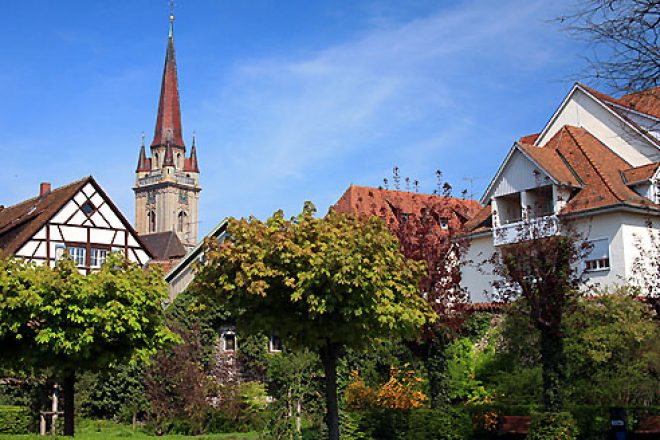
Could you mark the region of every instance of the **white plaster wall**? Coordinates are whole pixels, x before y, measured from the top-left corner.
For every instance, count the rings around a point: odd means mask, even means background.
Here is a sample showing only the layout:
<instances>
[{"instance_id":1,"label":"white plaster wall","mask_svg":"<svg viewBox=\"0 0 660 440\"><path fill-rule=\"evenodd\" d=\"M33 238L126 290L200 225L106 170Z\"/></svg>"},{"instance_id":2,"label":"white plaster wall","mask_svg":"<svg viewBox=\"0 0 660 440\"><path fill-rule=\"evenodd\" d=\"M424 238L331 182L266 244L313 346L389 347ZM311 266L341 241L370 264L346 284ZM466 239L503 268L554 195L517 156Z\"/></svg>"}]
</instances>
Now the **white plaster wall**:
<instances>
[{"instance_id":1,"label":"white plaster wall","mask_svg":"<svg viewBox=\"0 0 660 440\"><path fill-rule=\"evenodd\" d=\"M610 269L602 270L584 272L587 282L587 286L592 289L606 289L613 286L624 284L626 275L626 253L622 226L626 215L622 213L599 214L588 218L577 220L573 223L578 236L588 240L595 240L604 238L608 239L609 247ZM580 263L579 269L582 273L584 269L584 263Z\"/></svg>"},{"instance_id":2,"label":"white plaster wall","mask_svg":"<svg viewBox=\"0 0 660 440\"><path fill-rule=\"evenodd\" d=\"M486 302L492 301L485 293L492 294L492 283L496 278L492 273L492 266L483 262L492 256L495 250L492 233L488 232L471 240L469 248L462 259L461 274L462 274L461 287L467 290L473 303Z\"/></svg>"},{"instance_id":3,"label":"white plaster wall","mask_svg":"<svg viewBox=\"0 0 660 440\"><path fill-rule=\"evenodd\" d=\"M575 92L561 112L549 126L545 133L536 141L536 145L543 145L565 125L570 125L584 128L628 162L633 166L639 166L653 162L660 161L660 150L642 137L610 111L580 90L576 88Z\"/></svg>"},{"instance_id":4,"label":"white plaster wall","mask_svg":"<svg viewBox=\"0 0 660 440\"><path fill-rule=\"evenodd\" d=\"M653 255L657 256L660 251L656 246L660 237L660 219L656 218L651 219L650 217L644 215L626 214L622 234L624 245L624 251L626 256L625 267L625 278L635 284L636 275L633 269L633 265L636 259L642 257L646 259L648 265L653 259ZM647 267L648 270L653 271L660 277L660 268L656 267ZM652 228L650 231L646 222L652 219ZM652 235L655 235L655 241L653 240Z\"/></svg>"}]
</instances>

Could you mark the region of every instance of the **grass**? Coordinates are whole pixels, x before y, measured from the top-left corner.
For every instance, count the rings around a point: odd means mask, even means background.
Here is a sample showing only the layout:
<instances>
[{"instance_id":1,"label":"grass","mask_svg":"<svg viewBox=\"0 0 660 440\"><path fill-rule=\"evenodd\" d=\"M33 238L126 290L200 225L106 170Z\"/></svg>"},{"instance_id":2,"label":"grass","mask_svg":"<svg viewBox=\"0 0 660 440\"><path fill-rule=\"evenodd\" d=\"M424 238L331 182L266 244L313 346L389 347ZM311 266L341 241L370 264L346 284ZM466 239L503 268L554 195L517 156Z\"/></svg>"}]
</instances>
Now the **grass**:
<instances>
[{"instance_id":1,"label":"grass","mask_svg":"<svg viewBox=\"0 0 660 440\"><path fill-rule=\"evenodd\" d=\"M119 438L127 438L136 440L149 439L156 440L154 439L172 440L176 439L215 440L256 440L259 436L255 433L238 433L216 434L206 434L198 436L172 435L157 436L145 432L139 429L134 430L129 426L107 421L83 421L76 429L75 440L97 440ZM16 435L0 434L0 440L45 440L57 438L60 439L67 439L71 438L62 436L52 437L48 436L44 437L35 434L23 435Z\"/></svg>"}]
</instances>

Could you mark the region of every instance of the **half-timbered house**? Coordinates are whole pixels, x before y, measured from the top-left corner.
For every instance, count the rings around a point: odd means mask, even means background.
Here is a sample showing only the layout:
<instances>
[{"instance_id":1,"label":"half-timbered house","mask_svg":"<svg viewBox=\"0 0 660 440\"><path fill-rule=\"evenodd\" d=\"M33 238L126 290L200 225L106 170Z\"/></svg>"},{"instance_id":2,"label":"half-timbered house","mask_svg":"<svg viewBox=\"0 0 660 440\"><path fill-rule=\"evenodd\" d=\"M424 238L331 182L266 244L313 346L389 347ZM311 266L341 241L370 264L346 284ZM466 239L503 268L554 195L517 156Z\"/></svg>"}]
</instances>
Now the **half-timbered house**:
<instances>
[{"instance_id":1,"label":"half-timbered house","mask_svg":"<svg viewBox=\"0 0 660 440\"><path fill-rule=\"evenodd\" d=\"M53 265L66 251L77 264L81 273L88 273L102 266L110 252L121 252L129 260L145 266L151 258L151 253L142 242L136 232L120 211L92 177L90 176L53 190L50 184L42 182L38 196L9 207L0 206L0 254L11 255L41 264Z\"/></svg>"}]
</instances>

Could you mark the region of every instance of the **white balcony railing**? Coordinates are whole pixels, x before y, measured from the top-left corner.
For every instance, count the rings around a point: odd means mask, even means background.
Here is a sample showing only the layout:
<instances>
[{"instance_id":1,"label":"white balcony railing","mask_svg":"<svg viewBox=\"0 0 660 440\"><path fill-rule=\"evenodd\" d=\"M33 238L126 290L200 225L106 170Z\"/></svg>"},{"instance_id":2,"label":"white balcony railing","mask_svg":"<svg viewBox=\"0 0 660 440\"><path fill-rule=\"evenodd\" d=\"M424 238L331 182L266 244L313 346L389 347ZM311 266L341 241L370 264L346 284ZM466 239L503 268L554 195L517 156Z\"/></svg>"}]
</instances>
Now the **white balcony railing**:
<instances>
[{"instance_id":1,"label":"white balcony railing","mask_svg":"<svg viewBox=\"0 0 660 440\"><path fill-rule=\"evenodd\" d=\"M146 185L160 182L161 181L163 177L161 173L157 173L159 174L153 174L139 179L139 185Z\"/></svg>"},{"instance_id":2,"label":"white balcony railing","mask_svg":"<svg viewBox=\"0 0 660 440\"><path fill-rule=\"evenodd\" d=\"M494 245L499 246L537 238L543 238L559 234L559 223L556 215L548 215L527 220L523 220L499 226L493 228Z\"/></svg>"},{"instance_id":3,"label":"white balcony railing","mask_svg":"<svg viewBox=\"0 0 660 440\"><path fill-rule=\"evenodd\" d=\"M175 177L178 184L179 183L194 186L196 181L192 178L182 174L177 173Z\"/></svg>"}]
</instances>

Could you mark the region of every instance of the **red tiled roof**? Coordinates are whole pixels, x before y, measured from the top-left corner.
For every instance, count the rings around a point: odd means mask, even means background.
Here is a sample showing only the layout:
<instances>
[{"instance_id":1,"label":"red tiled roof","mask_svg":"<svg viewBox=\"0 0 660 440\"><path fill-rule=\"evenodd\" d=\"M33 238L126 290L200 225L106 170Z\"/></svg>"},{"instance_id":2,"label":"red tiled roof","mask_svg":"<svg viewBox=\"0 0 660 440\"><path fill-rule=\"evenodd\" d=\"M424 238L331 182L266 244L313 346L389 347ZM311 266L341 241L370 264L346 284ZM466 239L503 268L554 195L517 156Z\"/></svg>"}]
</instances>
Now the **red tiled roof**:
<instances>
[{"instance_id":1,"label":"red tiled roof","mask_svg":"<svg viewBox=\"0 0 660 440\"><path fill-rule=\"evenodd\" d=\"M656 173L657 170L660 165L660 162L653 163L629 169L622 172L624 181L627 185L633 185L635 184L649 181Z\"/></svg>"},{"instance_id":2,"label":"red tiled roof","mask_svg":"<svg viewBox=\"0 0 660 440\"><path fill-rule=\"evenodd\" d=\"M629 108L655 117L660 119L660 86L639 92L625 95L618 99L619 102Z\"/></svg>"},{"instance_id":3,"label":"red tiled roof","mask_svg":"<svg viewBox=\"0 0 660 440\"><path fill-rule=\"evenodd\" d=\"M0 210L0 250L7 255L12 255L43 227L51 217L55 215L70 199L92 179L90 175L85 178L53 190L47 194L27 200L12 206Z\"/></svg>"},{"instance_id":4,"label":"red tiled roof","mask_svg":"<svg viewBox=\"0 0 660 440\"><path fill-rule=\"evenodd\" d=\"M544 145L539 147L527 144L516 144L519 148L525 152L556 180L562 184L572 186L578 190L561 211L560 215L573 214L617 205L660 210L660 206L635 192L627 185L651 177L660 164L656 163L634 168L597 139L585 129L572 126L564 126ZM490 207L485 207L465 225L472 234L488 228L485 223L491 215Z\"/></svg>"},{"instance_id":5,"label":"red tiled roof","mask_svg":"<svg viewBox=\"0 0 660 440\"><path fill-rule=\"evenodd\" d=\"M492 209L491 205L486 205L479 210L470 220L465 223L465 228L472 233L476 233L489 230L493 227L492 226L490 220L492 213Z\"/></svg>"},{"instance_id":6,"label":"red tiled roof","mask_svg":"<svg viewBox=\"0 0 660 440\"><path fill-rule=\"evenodd\" d=\"M177 260L186 254L186 250L177 235L174 231L166 231L149 234L139 235L145 245L151 252L155 259L160 260Z\"/></svg>"},{"instance_id":7,"label":"red tiled roof","mask_svg":"<svg viewBox=\"0 0 660 440\"><path fill-rule=\"evenodd\" d=\"M540 134L541 133L534 133L536 134L532 134L521 137L518 142L528 144L534 144L538 138Z\"/></svg>"},{"instance_id":8,"label":"red tiled roof","mask_svg":"<svg viewBox=\"0 0 660 440\"><path fill-rule=\"evenodd\" d=\"M456 217L462 224L482 208L478 201L436 195L416 193L351 185L331 209L338 212L376 216L382 218L390 227L398 224L399 214L419 215L423 209L430 209L439 215L447 212L447 217Z\"/></svg>"}]
</instances>

